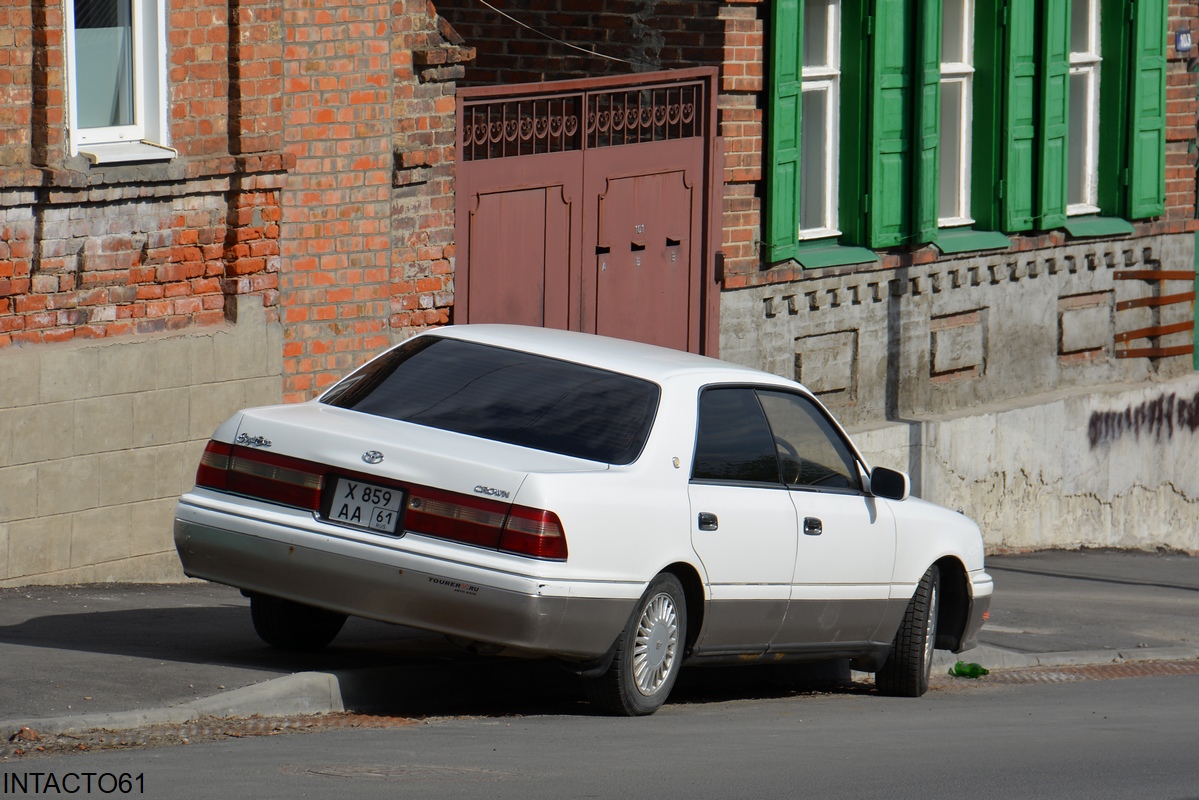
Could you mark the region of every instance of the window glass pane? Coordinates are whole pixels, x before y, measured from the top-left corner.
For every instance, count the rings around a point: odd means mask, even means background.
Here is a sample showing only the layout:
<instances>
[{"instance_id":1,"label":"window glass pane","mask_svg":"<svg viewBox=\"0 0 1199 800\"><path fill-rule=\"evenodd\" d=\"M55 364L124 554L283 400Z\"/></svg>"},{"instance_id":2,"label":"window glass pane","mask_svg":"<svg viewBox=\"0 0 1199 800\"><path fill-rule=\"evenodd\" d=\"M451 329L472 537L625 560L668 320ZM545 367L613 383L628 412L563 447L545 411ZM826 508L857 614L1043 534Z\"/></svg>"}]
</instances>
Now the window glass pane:
<instances>
[{"instance_id":1,"label":"window glass pane","mask_svg":"<svg viewBox=\"0 0 1199 800\"><path fill-rule=\"evenodd\" d=\"M938 216L942 218L957 218L965 216L961 196L963 162L962 133L963 95L965 84L961 81L948 81L941 84L941 113L940 124Z\"/></svg>"},{"instance_id":2,"label":"window glass pane","mask_svg":"<svg viewBox=\"0 0 1199 800\"><path fill-rule=\"evenodd\" d=\"M76 81L78 128L105 127L134 124L132 0L74 0Z\"/></svg>"},{"instance_id":3,"label":"window glass pane","mask_svg":"<svg viewBox=\"0 0 1199 800\"><path fill-rule=\"evenodd\" d=\"M1090 31L1090 0L1074 0L1071 4L1071 17L1070 48L1072 52L1091 52Z\"/></svg>"},{"instance_id":4,"label":"window glass pane","mask_svg":"<svg viewBox=\"0 0 1199 800\"><path fill-rule=\"evenodd\" d=\"M814 89L806 89L802 92L801 141L801 179L800 222L801 230L828 227L827 188L829 179L828 134L830 89L826 86Z\"/></svg>"},{"instance_id":5,"label":"window glass pane","mask_svg":"<svg viewBox=\"0 0 1199 800\"><path fill-rule=\"evenodd\" d=\"M1087 187L1087 176L1089 156L1090 121L1088 111L1089 72L1085 71L1070 74L1069 103L1068 180L1068 194L1067 203L1071 205L1089 202Z\"/></svg>"},{"instance_id":6,"label":"window glass pane","mask_svg":"<svg viewBox=\"0 0 1199 800\"><path fill-rule=\"evenodd\" d=\"M965 29L966 20L964 6L967 0L943 0L942 9L942 62L967 62L967 55L964 49L966 36Z\"/></svg>"},{"instance_id":7,"label":"window glass pane","mask_svg":"<svg viewBox=\"0 0 1199 800\"><path fill-rule=\"evenodd\" d=\"M778 464L775 453L775 445L761 408L752 389L708 389L701 394L696 452L692 477L697 479L779 484Z\"/></svg>"},{"instance_id":8,"label":"window glass pane","mask_svg":"<svg viewBox=\"0 0 1199 800\"><path fill-rule=\"evenodd\" d=\"M811 401L804 397L786 392L758 391L758 397L769 421L781 464L784 482L791 485L860 490L861 486L855 459L845 442L829 421Z\"/></svg>"},{"instance_id":9,"label":"window glass pane","mask_svg":"<svg viewBox=\"0 0 1199 800\"><path fill-rule=\"evenodd\" d=\"M802 66L830 66L828 30L830 12L829 0L805 0L804 6Z\"/></svg>"},{"instance_id":10,"label":"window glass pane","mask_svg":"<svg viewBox=\"0 0 1199 800\"><path fill-rule=\"evenodd\" d=\"M655 415L659 394L657 385L642 379L532 354L450 339L425 336L387 354L332 389L321 402L375 415L565 455L613 464L630 464L641 451Z\"/></svg>"}]
</instances>

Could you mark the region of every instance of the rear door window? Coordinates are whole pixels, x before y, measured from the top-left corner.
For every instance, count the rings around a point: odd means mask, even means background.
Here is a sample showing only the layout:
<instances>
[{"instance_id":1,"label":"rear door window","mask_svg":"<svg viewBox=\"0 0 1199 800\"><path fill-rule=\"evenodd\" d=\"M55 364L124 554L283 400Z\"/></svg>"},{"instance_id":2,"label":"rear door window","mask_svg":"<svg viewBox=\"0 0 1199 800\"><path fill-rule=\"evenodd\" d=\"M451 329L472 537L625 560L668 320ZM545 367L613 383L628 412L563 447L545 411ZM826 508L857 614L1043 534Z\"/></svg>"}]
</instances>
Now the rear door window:
<instances>
[{"instance_id":1,"label":"rear door window","mask_svg":"<svg viewBox=\"0 0 1199 800\"><path fill-rule=\"evenodd\" d=\"M660 395L659 386L649 381L585 365L477 343L427 335L396 348L338 384L320 399L323 403L356 411L584 459L614 464L629 464L638 457L652 426Z\"/></svg>"},{"instance_id":2,"label":"rear door window","mask_svg":"<svg viewBox=\"0 0 1199 800\"><path fill-rule=\"evenodd\" d=\"M700 396L696 450L692 478L704 481L780 484L779 468L774 441L765 416L752 388L708 388Z\"/></svg>"}]
</instances>

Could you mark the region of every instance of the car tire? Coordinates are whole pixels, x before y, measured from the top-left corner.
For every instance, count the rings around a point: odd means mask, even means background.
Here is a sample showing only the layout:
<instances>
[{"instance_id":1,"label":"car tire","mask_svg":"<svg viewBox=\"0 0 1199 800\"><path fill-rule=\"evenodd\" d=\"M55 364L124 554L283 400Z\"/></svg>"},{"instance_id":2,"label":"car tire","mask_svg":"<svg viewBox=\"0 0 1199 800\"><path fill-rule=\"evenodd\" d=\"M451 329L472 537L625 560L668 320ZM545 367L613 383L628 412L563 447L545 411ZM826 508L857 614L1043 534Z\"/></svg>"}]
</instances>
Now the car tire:
<instances>
[{"instance_id":1,"label":"car tire","mask_svg":"<svg viewBox=\"0 0 1199 800\"><path fill-rule=\"evenodd\" d=\"M939 567L932 565L921 579L914 595L910 601L886 662L875 674L876 687L881 693L892 696L921 697L928 689L939 615L940 585Z\"/></svg>"},{"instance_id":2,"label":"car tire","mask_svg":"<svg viewBox=\"0 0 1199 800\"><path fill-rule=\"evenodd\" d=\"M318 651L326 647L337 635L347 619L345 615L271 596L254 594L250 599L252 621L258 636L266 643L282 649L304 651Z\"/></svg>"},{"instance_id":3,"label":"car tire","mask_svg":"<svg viewBox=\"0 0 1199 800\"><path fill-rule=\"evenodd\" d=\"M651 581L616 643L612 663L601 676L585 679L585 688L590 702L606 713L621 716L641 716L654 713L664 702L675 684L682 662L686 638L686 608L683 587L675 575L663 573Z\"/></svg>"}]
</instances>

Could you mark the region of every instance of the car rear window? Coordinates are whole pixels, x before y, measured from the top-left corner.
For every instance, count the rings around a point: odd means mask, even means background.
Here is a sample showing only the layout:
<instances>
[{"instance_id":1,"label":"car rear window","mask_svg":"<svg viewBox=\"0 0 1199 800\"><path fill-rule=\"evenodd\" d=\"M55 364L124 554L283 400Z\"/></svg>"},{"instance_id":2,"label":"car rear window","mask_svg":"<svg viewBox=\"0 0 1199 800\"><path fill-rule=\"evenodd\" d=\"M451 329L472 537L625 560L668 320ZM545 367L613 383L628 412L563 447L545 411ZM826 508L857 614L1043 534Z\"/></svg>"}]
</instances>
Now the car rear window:
<instances>
[{"instance_id":1,"label":"car rear window","mask_svg":"<svg viewBox=\"0 0 1199 800\"><path fill-rule=\"evenodd\" d=\"M614 464L628 464L636 459L645 443L658 405L659 387L650 381L545 356L435 336L418 337L369 363L364 369L342 381L322 397L321 402L338 407L574 457Z\"/></svg>"}]
</instances>

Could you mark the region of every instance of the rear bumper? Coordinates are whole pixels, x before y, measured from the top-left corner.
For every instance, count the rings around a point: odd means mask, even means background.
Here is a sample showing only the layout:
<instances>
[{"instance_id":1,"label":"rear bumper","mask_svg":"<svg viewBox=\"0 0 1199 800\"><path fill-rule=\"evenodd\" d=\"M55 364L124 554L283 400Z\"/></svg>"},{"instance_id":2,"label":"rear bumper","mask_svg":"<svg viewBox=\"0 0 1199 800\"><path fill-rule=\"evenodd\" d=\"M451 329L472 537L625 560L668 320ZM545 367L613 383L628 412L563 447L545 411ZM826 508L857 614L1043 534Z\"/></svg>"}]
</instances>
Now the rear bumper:
<instances>
[{"instance_id":1,"label":"rear bumper","mask_svg":"<svg viewBox=\"0 0 1199 800\"><path fill-rule=\"evenodd\" d=\"M175 509L174 541L186 575L357 616L429 630L464 639L529 653L581 660L597 658L607 651L631 614L636 599L597 596L597 585L580 586L435 558L390 547L381 547L188 503L186 496Z\"/></svg>"}]
</instances>

